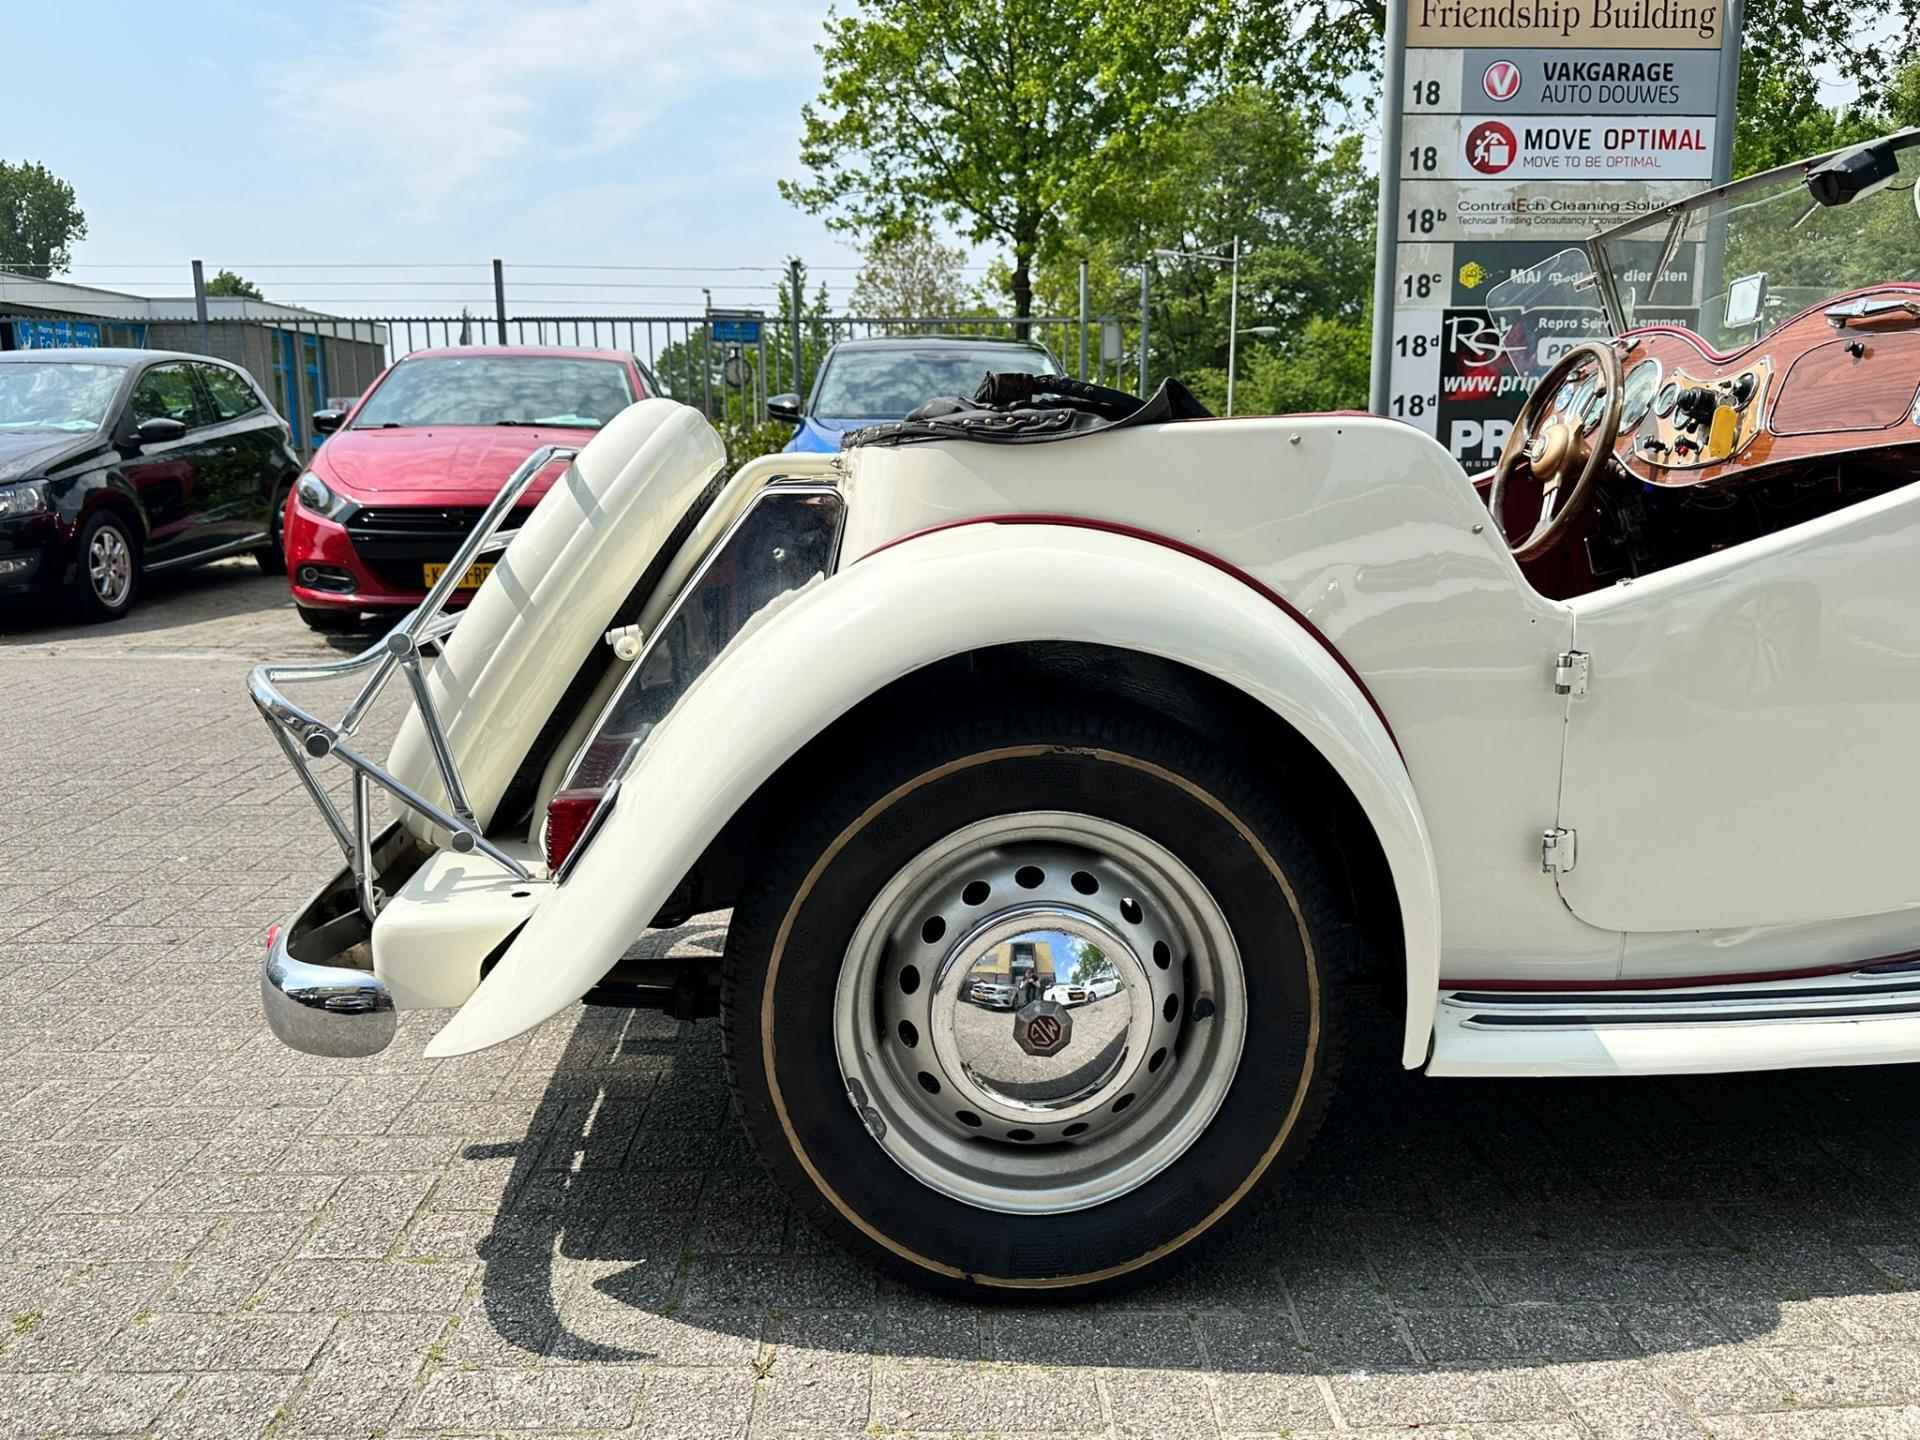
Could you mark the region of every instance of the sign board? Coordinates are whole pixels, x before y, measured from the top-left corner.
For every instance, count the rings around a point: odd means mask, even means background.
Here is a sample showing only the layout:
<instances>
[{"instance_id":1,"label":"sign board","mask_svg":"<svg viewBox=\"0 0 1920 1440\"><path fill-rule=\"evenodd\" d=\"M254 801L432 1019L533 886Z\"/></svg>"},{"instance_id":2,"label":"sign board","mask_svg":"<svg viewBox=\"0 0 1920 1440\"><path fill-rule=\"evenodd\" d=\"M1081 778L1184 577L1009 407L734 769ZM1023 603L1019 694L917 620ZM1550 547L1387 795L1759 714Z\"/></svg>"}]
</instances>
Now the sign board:
<instances>
[{"instance_id":1,"label":"sign board","mask_svg":"<svg viewBox=\"0 0 1920 1440\"><path fill-rule=\"evenodd\" d=\"M1549 359L1580 338L1605 331L1605 319L1596 311L1539 316L1526 337L1499 334L1484 304L1487 293L1516 272L1529 274L1572 244L1729 177L1741 0L1390 0L1371 407L1430 432L1471 470L1492 464L1529 389L1508 358L1515 345L1533 359ZM1684 273L1695 258L1685 246L1668 264Z\"/></svg>"},{"instance_id":2,"label":"sign board","mask_svg":"<svg viewBox=\"0 0 1920 1440\"><path fill-rule=\"evenodd\" d=\"M760 311L727 311L715 310L710 313L709 321L711 340L717 344L757 345L760 341L764 316Z\"/></svg>"},{"instance_id":3,"label":"sign board","mask_svg":"<svg viewBox=\"0 0 1920 1440\"><path fill-rule=\"evenodd\" d=\"M14 341L17 349L36 349L70 347L96 348L102 344L102 328L97 322L47 319L14 322Z\"/></svg>"}]
</instances>

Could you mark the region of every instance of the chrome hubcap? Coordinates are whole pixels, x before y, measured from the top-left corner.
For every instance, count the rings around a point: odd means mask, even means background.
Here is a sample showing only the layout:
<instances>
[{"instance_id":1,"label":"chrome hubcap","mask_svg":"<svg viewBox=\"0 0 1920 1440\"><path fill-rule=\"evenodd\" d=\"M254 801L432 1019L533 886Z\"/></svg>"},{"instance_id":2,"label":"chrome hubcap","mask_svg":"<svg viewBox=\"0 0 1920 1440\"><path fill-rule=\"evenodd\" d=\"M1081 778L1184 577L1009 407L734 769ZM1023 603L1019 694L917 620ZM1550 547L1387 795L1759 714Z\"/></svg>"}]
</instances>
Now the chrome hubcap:
<instances>
[{"instance_id":1,"label":"chrome hubcap","mask_svg":"<svg viewBox=\"0 0 1920 1440\"><path fill-rule=\"evenodd\" d=\"M105 526L95 534L89 545L88 564L91 583L98 598L107 605L116 608L124 602L131 587L132 573L132 556L126 541L117 530Z\"/></svg>"},{"instance_id":2,"label":"chrome hubcap","mask_svg":"<svg viewBox=\"0 0 1920 1440\"><path fill-rule=\"evenodd\" d=\"M1187 1149L1211 1121L1232 1082L1245 1036L1244 978L1231 932L1205 886L1171 852L1137 832L1091 816L1032 811L983 821L954 833L911 861L884 888L858 926L836 989L836 1045L849 1097L877 1144L932 1189L987 1210L1052 1214L1097 1205L1145 1183Z\"/></svg>"}]
</instances>

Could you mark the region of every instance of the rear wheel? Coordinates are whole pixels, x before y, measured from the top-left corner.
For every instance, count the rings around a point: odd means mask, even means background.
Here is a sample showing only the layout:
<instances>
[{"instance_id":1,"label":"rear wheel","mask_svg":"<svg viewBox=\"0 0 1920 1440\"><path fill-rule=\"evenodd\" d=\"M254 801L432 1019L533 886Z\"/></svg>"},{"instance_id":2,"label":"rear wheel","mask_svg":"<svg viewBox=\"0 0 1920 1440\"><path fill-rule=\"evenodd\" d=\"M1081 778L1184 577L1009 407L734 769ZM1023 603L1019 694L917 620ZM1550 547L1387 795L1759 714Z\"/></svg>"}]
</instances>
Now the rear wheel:
<instances>
[{"instance_id":1,"label":"rear wheel","mask_svg":"<svg viewBox=\"0 0 1920 1440\"><path fill-rule=\"evenodd\" d=\"M1330 893L1305 837L1249 775L1199 738L1153 720L1029 712L947 724L864 747L867 757L792 809L815 820L739 902L730 933L723 993L723 1029L738 1110L769 1168L822 1230L921 1284L955 1293L1076 1296L1146 1277L1219 1225L1312 1134L1332 1084L1338 1045L1323 955L1335 927ZM1098 978L1099 998L1068 1006L1044 992L1070 980L1087 992Z\"/></svg>"},{"instance_id":2,"label":"rear wheel","mask_svg":"<svg viewBox=\"0 0 1920 1440\"><path fill-rule=\"evenodd\" d=\"M76 544L77 561L69 598L77 619L108 622L125 616L133 607L140 584L140 558L138 545L127 522L110 510L99 510L81 525Z\"/></svg>"}]
</instances>

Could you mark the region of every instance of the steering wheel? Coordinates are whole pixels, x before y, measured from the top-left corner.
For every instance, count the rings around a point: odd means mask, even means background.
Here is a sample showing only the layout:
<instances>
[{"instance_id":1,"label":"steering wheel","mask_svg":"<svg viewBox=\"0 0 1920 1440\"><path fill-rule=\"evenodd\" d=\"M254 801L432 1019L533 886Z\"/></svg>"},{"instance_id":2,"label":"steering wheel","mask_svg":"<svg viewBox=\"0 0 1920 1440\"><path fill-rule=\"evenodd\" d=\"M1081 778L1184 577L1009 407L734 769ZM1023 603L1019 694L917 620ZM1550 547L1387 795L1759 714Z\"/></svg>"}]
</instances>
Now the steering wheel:
<instances>
[{"instance_id":1,"label":"steering wheel","mask_svg":"<svg viewBox=\"0 0 1920 1440\"><path fill-rule=\"evenodd\" d=\"M1535 388L1513 424L1495 469L1487 507L1516 560L1525 561L1544 555L1567 536L1594 501L1599 476L1612 459L1624 405L1620 358L1611 344L1583 340L1568 350ZM1516 472L1524 468L1539 487L1538 515L1529 534L1517 540L1509 527L1506 510ZM1576 386L1575 398L1585 397L1580 405L1559 409L1556 400L1569 381Z\"/></svg>"}]
</instances>

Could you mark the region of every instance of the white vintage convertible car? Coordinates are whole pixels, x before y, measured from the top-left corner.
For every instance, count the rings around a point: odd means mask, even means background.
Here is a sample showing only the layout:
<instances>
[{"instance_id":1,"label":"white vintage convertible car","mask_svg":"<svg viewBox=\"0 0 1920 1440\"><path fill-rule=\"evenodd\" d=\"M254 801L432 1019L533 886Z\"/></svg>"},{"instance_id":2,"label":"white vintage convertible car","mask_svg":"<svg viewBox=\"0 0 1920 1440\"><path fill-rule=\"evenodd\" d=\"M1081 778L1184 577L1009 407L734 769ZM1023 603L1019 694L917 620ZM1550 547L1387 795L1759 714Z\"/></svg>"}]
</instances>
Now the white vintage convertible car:
<instances>
[{"instance_id":1,"label":"white vintage convertible car","mask_svg":"<svg viewBox=\"0 0 1920 1440\"><path fill-rule=\"evenodd\" d=\"M1920 1060L1920 870L1898 835L1920 802L1920 222L1914 210L1920 131L1718 189L1600 236L1495 296L1512 363L1542 371L1495 472L1478 486L1426 435L1358 413L1211 421L1174 385L1143 402L1066 380L1007 377L858 436L841 455L765 457L724 479L721 441L694 409L644 400L603 429L505 544L494 537L545 451L503 493L424 606L367 654L331 665L262 667L250 692L338 838L347 866L270 937L262 994L275 1033L304 1052L347 1057L379 1051L405 1009L451 1010L427 1054L452 1057L506 1041L581 1001L718 1015L739 1116L767 1164L815 1225L924 1285L960 1292L1077 1294L1152 1274L1216 1228L1307 1143L1335 1083L1346 1000L1398 1006L1403 1065L1442 1076L1631 1075ZM725 960L631 958L644 931L730 907ZM1098 1004L1060 1006L1030 978L1084 945L1105 955L1118 982ZM403 676L414 703L384 763L356 746L371 696ZM350 673L367 683L337 723L292 699L300 684ZM505 549L462 618L440 612L468 562ZM971 1002L974 970L1014 976L1017 1010ZM345 763L350 804L323 786L321 760ZM400 802L382 830L373 791Z\"/></svg>"}]
</instances>

